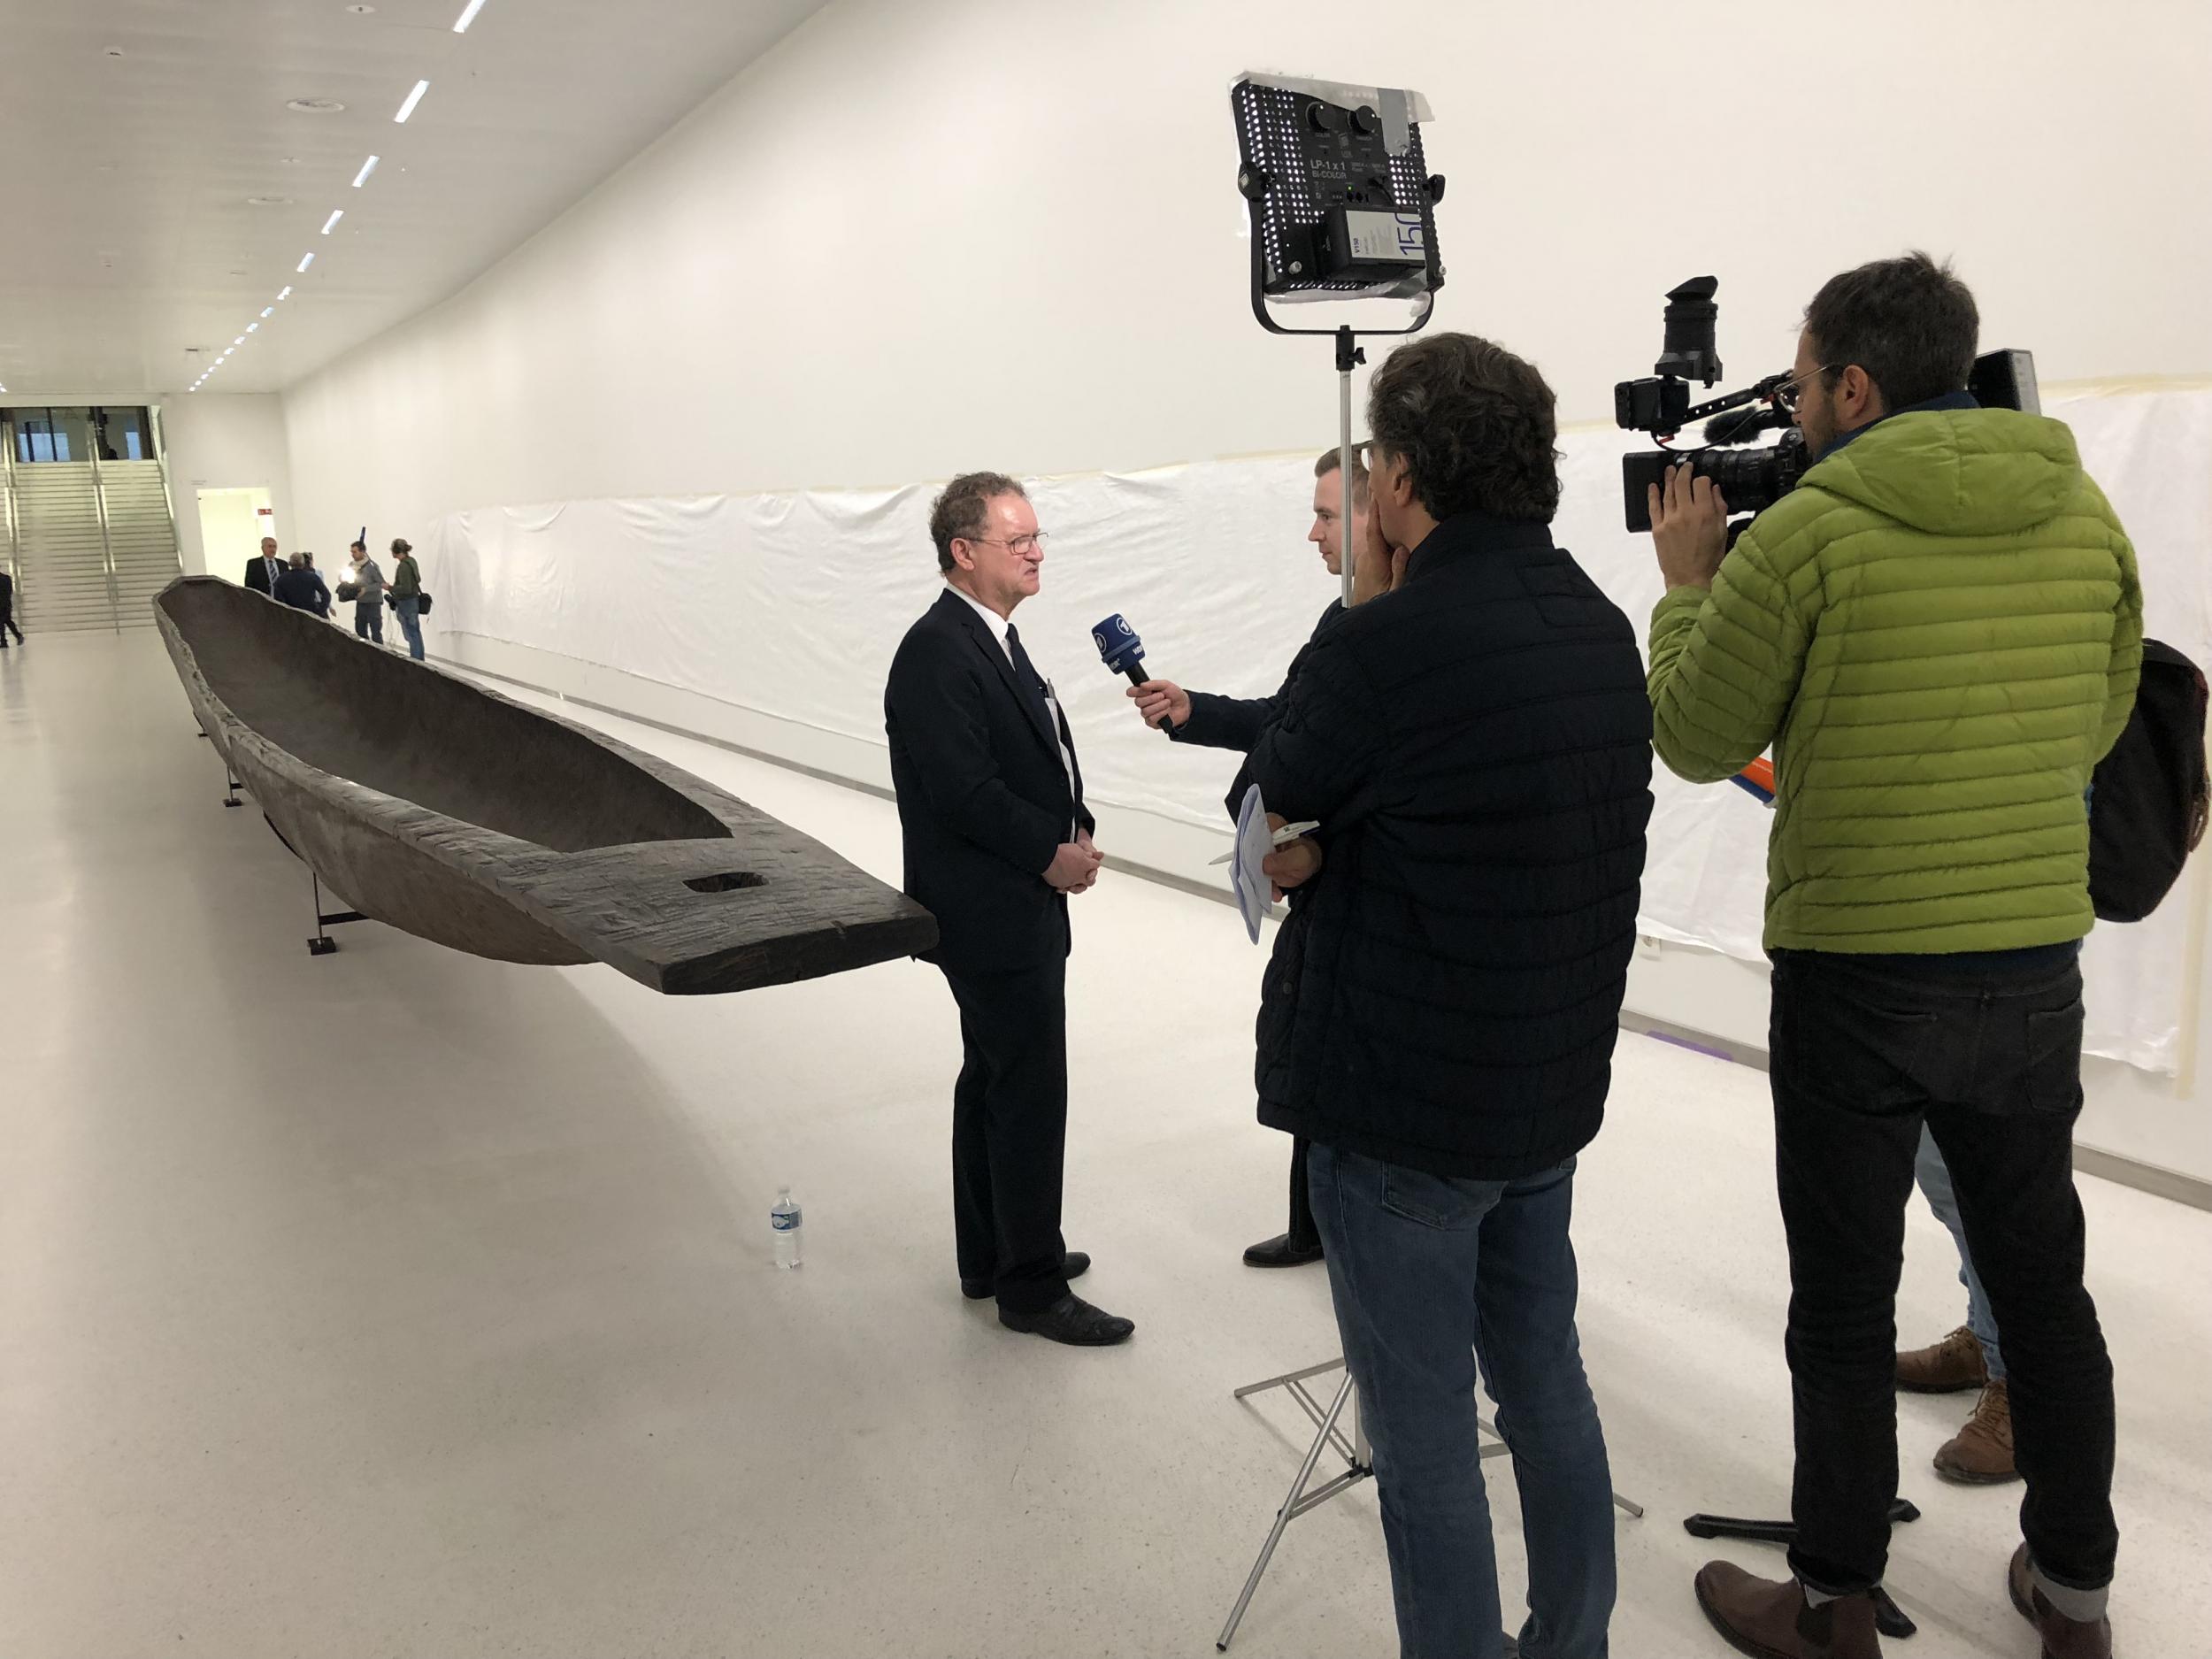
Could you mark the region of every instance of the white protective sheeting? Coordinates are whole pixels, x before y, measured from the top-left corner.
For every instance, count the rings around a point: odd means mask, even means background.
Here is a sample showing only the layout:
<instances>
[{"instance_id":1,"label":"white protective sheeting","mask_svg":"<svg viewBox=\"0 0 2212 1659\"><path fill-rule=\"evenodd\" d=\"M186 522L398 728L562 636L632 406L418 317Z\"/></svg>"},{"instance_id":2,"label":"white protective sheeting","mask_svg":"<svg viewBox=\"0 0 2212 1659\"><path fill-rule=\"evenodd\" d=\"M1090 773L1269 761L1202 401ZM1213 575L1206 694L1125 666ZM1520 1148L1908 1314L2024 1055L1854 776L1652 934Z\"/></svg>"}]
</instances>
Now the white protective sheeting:
<instances>
[{"instance_id":1,"label":"white protective sheeting","mask_svg":"<svg viewBox=\"0 0 2212 1659\"><path fill-rule=\"evenodd\" d=\"M598 664L850 739L882 743L881 686L898 639L940 589L925 527L932 486L893 489L584 502L459 511L432 526L424 550L442 626ZM1089 793L1097 802L1227 831L1220 796L1233 766L1219 752L1172 748L1138 723L1089 641L1093 623L1122 611L1144 638L1149 669L1187 686L1240 696L1267 694L1334 590L1309 542L1312 457L1279 456L1035 480L1031 492L1050 539L1043 595L1020 613L1025 642L1053 680L1079 734ZM2139 552L2151 634L2212 664L2212 388L2127 390L2050 399L2046 411L2073 426L2087 466L2114 501ZM1659 768L1641 928L1657 937L1759 961L1767 814L1739 788L1685 786ZM2175 1071L2187 992L2185 911L2172 904L2143 925L2098 929L2088 944L2091 1050L2154 1071ZM1662 590L1647 539L1621 530L1618 456L1632 445L1625 434L1585 429L1563 435L1564 497L1555 533L1641 630Z\"/></svg>"}]
</instances>

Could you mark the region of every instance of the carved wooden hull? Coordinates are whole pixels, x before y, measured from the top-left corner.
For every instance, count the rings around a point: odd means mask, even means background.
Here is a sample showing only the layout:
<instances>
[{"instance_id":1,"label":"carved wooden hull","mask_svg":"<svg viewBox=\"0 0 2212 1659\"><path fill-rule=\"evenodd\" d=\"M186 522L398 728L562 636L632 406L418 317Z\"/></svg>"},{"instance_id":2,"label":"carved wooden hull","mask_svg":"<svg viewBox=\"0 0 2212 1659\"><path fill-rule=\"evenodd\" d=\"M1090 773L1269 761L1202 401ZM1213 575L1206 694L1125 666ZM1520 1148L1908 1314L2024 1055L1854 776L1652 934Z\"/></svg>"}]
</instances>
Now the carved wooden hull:
<instances>
[{"instance_id":1,"label":"carved wooden hull","mask_svg":"<svg viewBox=\"0 0 2212 1659\"><path fill-rule=\"evenodd\" d=\"M286 843L354 909L408 933L474 955L512 962L557 964L602 961L664 994L721 993L816 977L929 950L937 929L928 911L812 840L687 772L586 728L526 707L459 677L356 640L349 631L213 577L180 577L153 601L158 626L199 723Z\"/></svg>"}]
</instances>

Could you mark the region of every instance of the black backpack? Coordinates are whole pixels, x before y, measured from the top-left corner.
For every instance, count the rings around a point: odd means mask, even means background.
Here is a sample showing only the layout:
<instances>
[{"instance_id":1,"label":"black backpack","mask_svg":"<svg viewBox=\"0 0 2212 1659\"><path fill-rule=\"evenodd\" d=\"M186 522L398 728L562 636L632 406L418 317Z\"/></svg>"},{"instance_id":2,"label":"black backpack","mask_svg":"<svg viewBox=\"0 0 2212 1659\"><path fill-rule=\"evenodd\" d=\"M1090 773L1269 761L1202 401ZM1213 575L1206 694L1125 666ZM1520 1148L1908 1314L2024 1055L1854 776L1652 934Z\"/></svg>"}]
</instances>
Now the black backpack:
<instances>
[{"instance_id":1,"label":"black backpack","mask_svg":"<svg viewBox=\"0 0 2212 1659\"><path fill-rule=\"evenodd\" d=\"M2130 720L2117 743L2093 772L2090 810L2089 887L2096 917L2107 922L2139 922L2153 911L2177 881L2186 858L2206 833L2208 805L2205 740L2208 697L2207 678L2185 655L2160 641L2145 640L2139 688Z\"/></svg>"}]
</instances>

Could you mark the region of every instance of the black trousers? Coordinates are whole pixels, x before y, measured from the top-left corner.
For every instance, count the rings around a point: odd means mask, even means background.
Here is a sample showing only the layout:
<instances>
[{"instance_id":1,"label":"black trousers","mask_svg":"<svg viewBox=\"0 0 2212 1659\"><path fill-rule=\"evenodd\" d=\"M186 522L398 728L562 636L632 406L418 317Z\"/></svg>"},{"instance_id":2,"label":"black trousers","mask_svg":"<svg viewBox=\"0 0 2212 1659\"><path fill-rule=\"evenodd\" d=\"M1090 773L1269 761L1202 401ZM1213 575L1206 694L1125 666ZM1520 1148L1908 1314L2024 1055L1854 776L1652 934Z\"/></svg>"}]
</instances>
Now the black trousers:
<instances>
[{"instance_id":1,"label":"black trousers","mask_svg":"<svg viewBox=\"0 0 2212 1659\"><path fill-rule=\"evenodd\" d=\"M1307 1176L1309 1142L1304 1137L1294 1137L1290 1174L1290 1194L1287 1235L1294 1246L1315 1248L1319 1242Z\"/></svg>"},{"instance_id":2,"label":"black trousers","mask_svg":"<svg viewBox=\"0 0 2212 1659\"><path fill-rule=\"evenodd\" d=\"M2116 1432L2112 1371L2093 1303L2084 1286L2085 1224L2072 1179L2071 1133L2080 1110L2081 972L2070 953L2023 958L1867 957L1780 950L1774 954L1770 1043L1778 1188L1793 1278L1786 1347L1793 1379L1796 1462L1792 1511L1800 1533L1790 1563L1807 1585L1840 1595L1881 1581L1898 1473L1894 1390L1894 1305L1917 1141L1924 1118L1951 1170L1969 1247L2003 1335L2018 1466L2027 1484L2020 1520L2035 1566L2058 1585L2093 1590L2110 1583L2118 1541L2110 1497Z\"/></svg>"},{"instance_id":3,"label":"black trousers","mask_svg":"<svg viewBox=\"0 0 2212 1659\"><path fill-rule=\"evenodd\" d=\"M1065 961L1060 958L1032 970L977 976L945 972L960 1012L964 1058L954 1094L953 1164L956 1236L959 1276L993 1283L1000 1305L1025 1314L1041 1311L1067 1293L1061 1225L1066 1115Z\"/></svg>"},{"instance_id":4,"label":"black trousers","mask_svg":"<svg viewBox=\"0 0 2212 1659\"><path fill-rule=\"evenodd\" d=\"M19 642L24 638L21 628L14 622L12 605L0 610L0 644L4 644L4 636L12 632Z\"/></svg>"}]
</instances>

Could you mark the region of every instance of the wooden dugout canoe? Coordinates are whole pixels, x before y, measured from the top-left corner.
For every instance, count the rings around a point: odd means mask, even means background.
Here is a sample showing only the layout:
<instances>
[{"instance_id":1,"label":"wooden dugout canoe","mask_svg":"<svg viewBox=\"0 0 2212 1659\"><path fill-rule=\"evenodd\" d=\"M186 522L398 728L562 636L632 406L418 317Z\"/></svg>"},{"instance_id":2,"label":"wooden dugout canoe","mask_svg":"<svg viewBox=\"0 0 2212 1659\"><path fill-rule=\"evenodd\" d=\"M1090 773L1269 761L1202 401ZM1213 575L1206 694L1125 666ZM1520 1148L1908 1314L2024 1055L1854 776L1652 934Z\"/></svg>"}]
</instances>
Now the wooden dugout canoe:
<instances>
[{"instance_id":1,"label":"wooden dugout canoe","mask_svg":"<svg viewBox=\"0 0 2212 1659\"><path fill-rule=\"evenodd\" d=\"M453 674L357 641L348 630L214 577L177 579L153 601L158 626L198 722L280 836L333 891L365 916L452 949L494 959L553 965L602 961L664 994L728 993L838 972L931 949L937 928L927 910L800 833L689 773L593 731L524 706Z\"/></svg>"}]
</instances>

